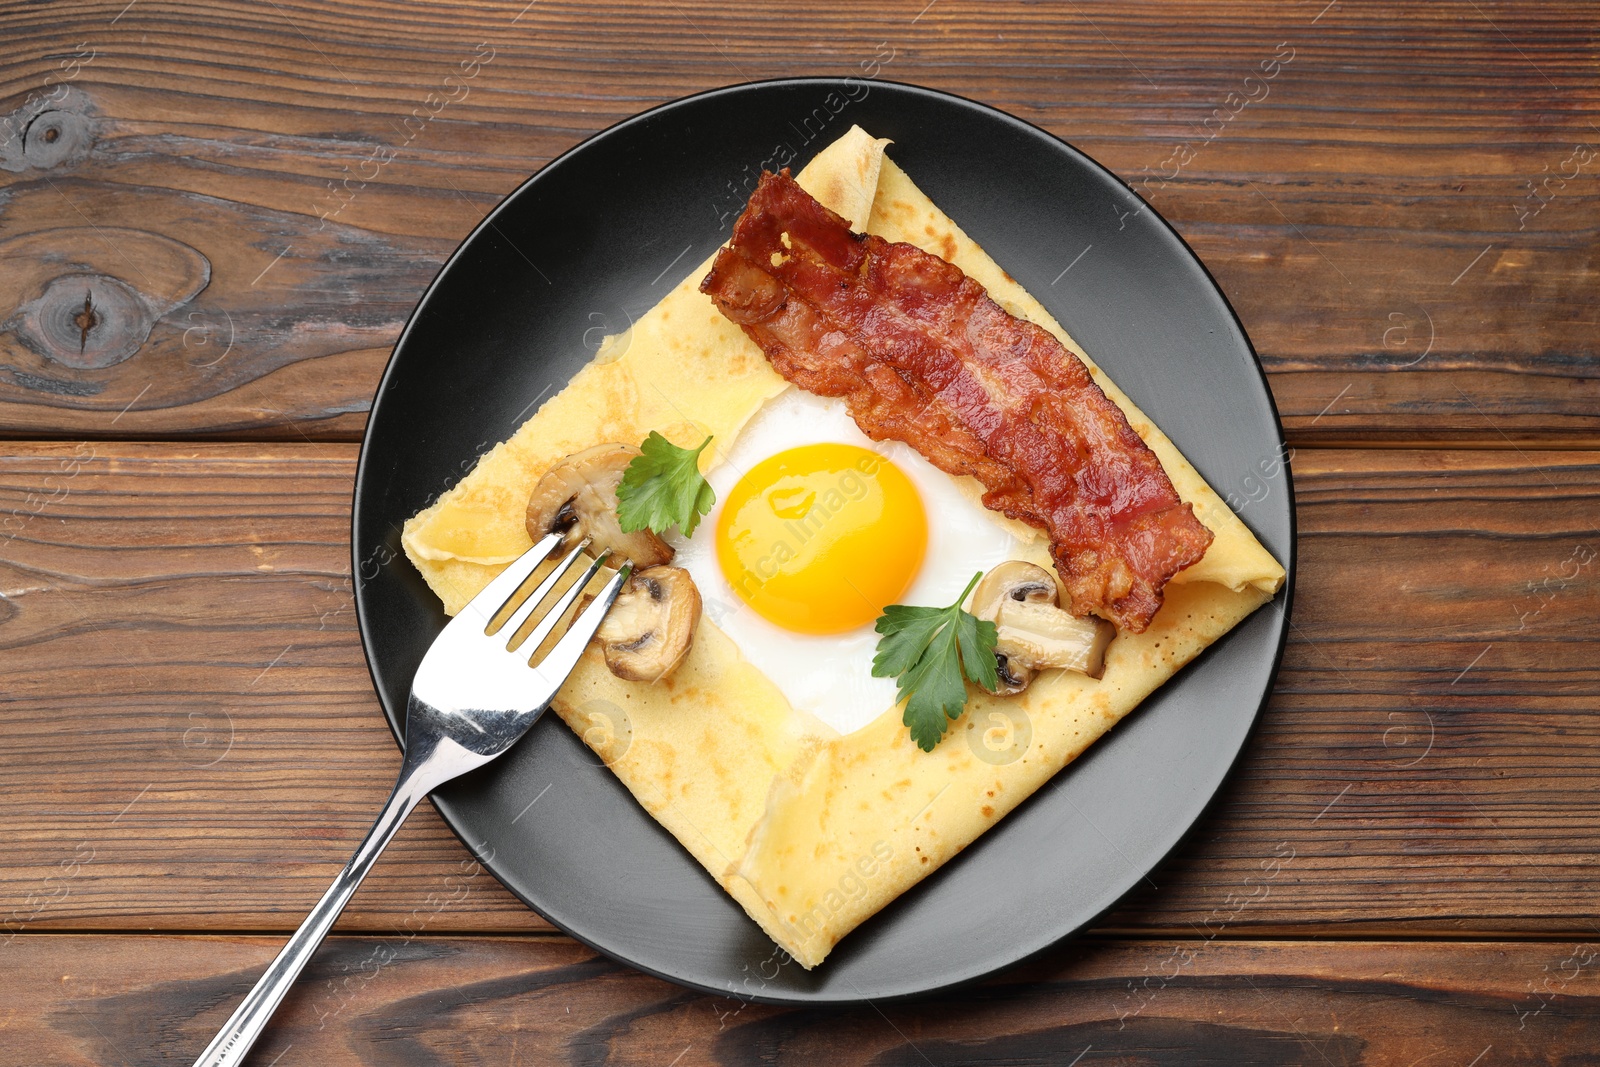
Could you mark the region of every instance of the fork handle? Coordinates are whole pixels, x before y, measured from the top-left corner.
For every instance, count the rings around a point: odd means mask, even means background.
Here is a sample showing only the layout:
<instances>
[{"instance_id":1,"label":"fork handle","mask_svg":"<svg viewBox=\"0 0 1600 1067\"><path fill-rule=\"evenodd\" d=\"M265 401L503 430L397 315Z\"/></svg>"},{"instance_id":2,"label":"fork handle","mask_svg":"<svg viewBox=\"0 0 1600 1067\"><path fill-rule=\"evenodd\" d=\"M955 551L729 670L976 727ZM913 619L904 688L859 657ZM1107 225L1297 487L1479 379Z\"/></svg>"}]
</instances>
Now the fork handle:
<instances>
[{"instance_id":1,"label":"fork handle","mask_svg":"<svg viewBox=\"0 0 1600 1067\"><path fill-rule=\"evenodd\" d=\"M394 790L368 834L339 875L197 1061L194 1067L232 1067L242 1062L290 988L385 847L417 804L441 782L433 764L437 749L414 761L408 756Z\"/></svg>"}]
</instances>

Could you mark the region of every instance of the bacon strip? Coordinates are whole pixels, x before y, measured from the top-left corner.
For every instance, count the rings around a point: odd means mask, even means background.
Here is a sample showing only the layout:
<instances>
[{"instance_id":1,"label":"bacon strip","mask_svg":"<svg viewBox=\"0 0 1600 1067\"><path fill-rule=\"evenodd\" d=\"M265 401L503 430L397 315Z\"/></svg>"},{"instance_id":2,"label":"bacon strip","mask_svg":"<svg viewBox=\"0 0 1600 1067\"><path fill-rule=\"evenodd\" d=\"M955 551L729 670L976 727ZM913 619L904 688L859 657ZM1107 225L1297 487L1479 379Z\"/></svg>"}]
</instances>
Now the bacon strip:
<instances>
[{"instance_id":1,"label":"bacon strip","mask_svg":"<svg viewBox=\"0 0 1600 1067\"><path fill-rule=\"evenodd\" d=\"M1092 379L1084 363L1042 328L1007 313L957 267L912 245L851 232L847 222L808 195L785 171L765 174L700 288L761 347L772 364L787 380L817 395L844 398L855 422L870 438L905 441L947 474L975 476L985 486L984 505L1046 531L1074 613L1102 615L1129 632L1142 633L1160 605L1167 580L1202 557L1213 536L1178 497L1159 461Z\"/></svg>"}]
</instances>

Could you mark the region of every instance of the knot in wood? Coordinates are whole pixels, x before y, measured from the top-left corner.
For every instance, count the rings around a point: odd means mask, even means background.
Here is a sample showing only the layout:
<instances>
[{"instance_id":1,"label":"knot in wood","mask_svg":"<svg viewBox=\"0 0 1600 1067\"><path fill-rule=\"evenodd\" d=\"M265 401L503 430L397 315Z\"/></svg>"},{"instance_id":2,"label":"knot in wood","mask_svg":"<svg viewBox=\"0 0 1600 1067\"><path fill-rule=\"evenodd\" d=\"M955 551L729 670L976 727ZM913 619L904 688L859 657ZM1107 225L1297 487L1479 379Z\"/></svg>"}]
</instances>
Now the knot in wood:
<instances>
[{"instance_id":1,"label":"knot in wood","mask_svg":"<svg viewBox=\"0 0 1600 1067\"><path fill-rule=\"evenodd\" d=\"M92 138L90 124L84 115L64 110L50 110L41 113L29 122L24 136L23 159L26 164L37 169L52 168L87 154Z\"/></svg>"},{"instance_id":2,"label":"knot in wood","mask_svg":"<svg viewBox=\"0 0 1600 1067\"><path fill-rule=\"evenodd\" d=\"M88 94L76 87L58 83L47 92L30 93L19 107L8 114L0 115L0 170L13 172L55 168L84 159L93 147L96 130L91 99Z\"/></svg>"},{"instance_id":3,"label":"knot in wood","mask_svg":"<svg viewBox=\"0 0 1600 1067\"><path fill-rule=\"evenodd\" d=\"M38 298L19 309L18 335L34 352L63 365L80 369L98 369L118 364L135 354L148 336L155 320L150 308L123 281L103 275L70 274L52 280Z\"/></svg>"}]
</instances>

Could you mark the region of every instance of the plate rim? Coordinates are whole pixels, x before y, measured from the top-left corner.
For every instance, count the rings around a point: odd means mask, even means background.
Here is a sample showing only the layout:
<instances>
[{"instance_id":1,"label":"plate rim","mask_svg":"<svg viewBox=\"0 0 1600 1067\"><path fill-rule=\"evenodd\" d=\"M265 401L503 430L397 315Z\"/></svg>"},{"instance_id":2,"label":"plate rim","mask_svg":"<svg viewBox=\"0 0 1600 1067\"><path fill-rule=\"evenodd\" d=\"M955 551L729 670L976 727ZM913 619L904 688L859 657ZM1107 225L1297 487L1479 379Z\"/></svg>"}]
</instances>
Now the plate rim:
<instances>
[{"instance_id":1,"label":"plate rim","mask_svg":"<svg viewBox=\"0 0 1600 1067\"><path fill-rule=\"evenodd\" d=\"M861 85L890 87L975 110L1031 136L1048 138L1056 147L1118 185L1149 214L1199 270L1233 324L1249 356L1275 430L1280 452L1288 447L1281 416L1263 363L1236 309L1208 266L1171 222L1115 172L1057 134L996 107L953 92L890 79L829 75L756 79L716 87L664 101L595 132L567 148L506 193L461 240L430 279L398 334L374 391L363 430L351 492L350 547L351 577L357 627L372 690L397 748L405 750L398 724L405 718L388 706L368 631L370 623L365 601L359 507L369 475L368 462L374 424L396 367L396 359L448 273L466 251L525 190L593 144L620 135L662 112L721 96L733 96L753 89ZM872 996L825 993L783 994L741 992L709 985L620 957L552 918L501 877L491 859L483 860L431 792L427 798L444 823L480 865L526 907L563 934L604 957L683 988L745 1002L800 1007L822 1007L919 999L958 990L1029 963L1052 949L1078 939L1127 897L1139 880L1174 856L1210 813L1239 770L1242 755L1255 735L1274 691L1286 649L1297 576L1298 526L1291 454L1282 464L1288 531L1283 588L1262 607L1278 604L1282 615L1265 686L1223 774L1193 817L1156 861L1137 875L1106 906L1066 933L1050 932L1004 963L982 965L959 976L908 991ZM1018 809L1028 807L1043 791L1041 787L1018 804ZM1208 657L1210 646L1197 659Z\"/></svg>"}]
</instances>

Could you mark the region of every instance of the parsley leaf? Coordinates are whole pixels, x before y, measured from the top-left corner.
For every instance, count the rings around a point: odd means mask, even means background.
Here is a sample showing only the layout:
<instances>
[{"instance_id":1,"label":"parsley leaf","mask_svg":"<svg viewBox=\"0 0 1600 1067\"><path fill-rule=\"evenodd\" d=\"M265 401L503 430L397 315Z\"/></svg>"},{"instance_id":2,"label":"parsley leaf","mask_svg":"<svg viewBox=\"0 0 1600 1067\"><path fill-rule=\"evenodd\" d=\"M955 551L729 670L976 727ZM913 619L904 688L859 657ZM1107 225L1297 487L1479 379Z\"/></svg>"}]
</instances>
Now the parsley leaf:
<instances>
[{"instance_id":1,"label":"parsley leaf","mask_svg":"<svg viewBox=\"0 0 1600 1067\"><path fill-rule=\"evenodd\" d=\"M685 537L692 534L702 515L709 512L716 499L715 493L698 469L698 457L712 439L709 435L698 448L691 450L677 447L658 432L652 431L640 447L641 454L629 463L617 488L619 523L624 532L635 532L647 527L659 535L677 525Z\"/></svg>"},{"instance_id":2,"label":"parsley leaf","mask_svg":"<svg viewBox=\"0 0 1600 1067\"><path fill-rule=\"evenodd\" d=\"M948 729L948 721L959 717L968 697L963 677L992 690L998 684L994 651L998 632L994 622L980 620L960 607L983 573L979 572L951 605L941 608L892 605L885 608L874 629L881 634L872 670L873 676L897 678L897 699L906 700L903 721L917 745L924 751L932 751Z\"/></svg>"}]
</instances>

